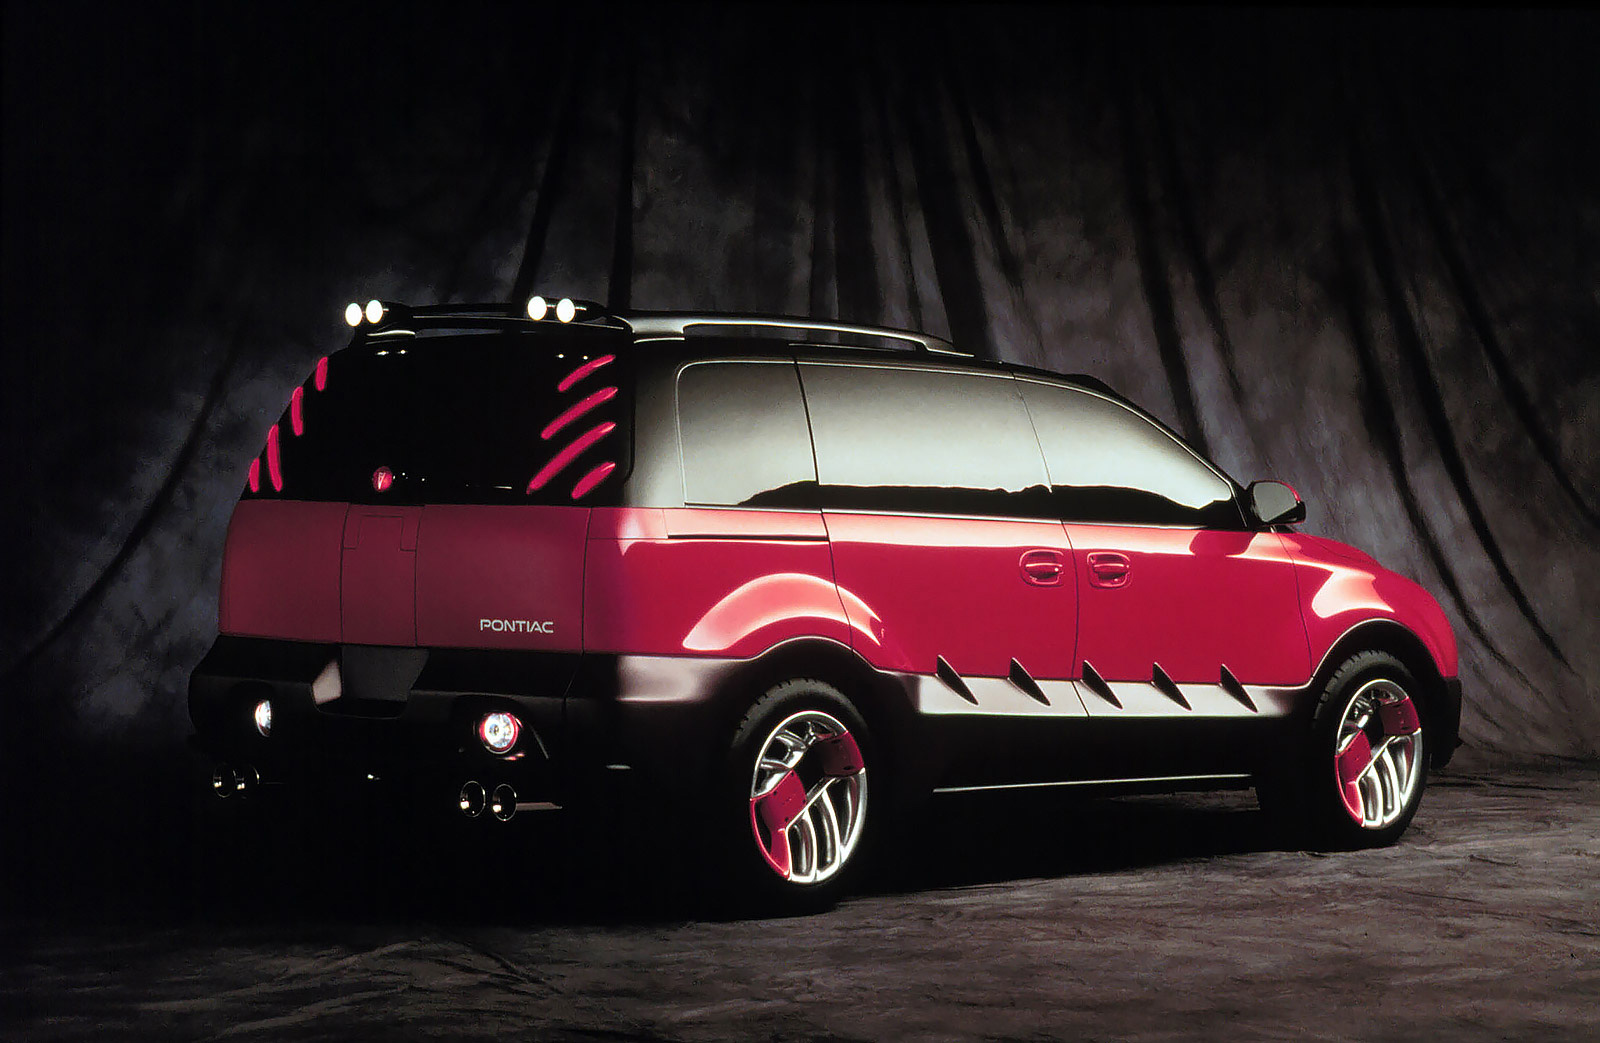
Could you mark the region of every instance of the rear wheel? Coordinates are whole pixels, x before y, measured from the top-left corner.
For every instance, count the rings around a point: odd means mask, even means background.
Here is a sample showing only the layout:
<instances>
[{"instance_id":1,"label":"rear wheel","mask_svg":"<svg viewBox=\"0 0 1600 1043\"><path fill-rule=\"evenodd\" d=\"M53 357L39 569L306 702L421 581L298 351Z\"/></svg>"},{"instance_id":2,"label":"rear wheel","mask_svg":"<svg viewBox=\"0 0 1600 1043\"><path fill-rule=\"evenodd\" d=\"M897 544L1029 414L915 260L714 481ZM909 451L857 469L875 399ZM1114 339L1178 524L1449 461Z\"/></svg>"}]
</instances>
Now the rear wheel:
<instances>
[{"instance_id":1,"label":"rear wheel","mask_svg":"<svg viewBox=\"0 0 1600 1043\"><path fill-rule=\"evenodd\" d=\"M820 680L801 678L778 683L753 705L736 730L725 778L726 855L743 895L754 899L764 910L800 912L826 907L842 894L859 869L869 824L869 766L872 744L865 721L839 690Z\"/></svg>"},{"instance_id":2,"label":"rear wheel","mask_svg":"<svg viewBox=\"0 0 1600 1043\"><path fill-rule=\"evenodd\" d=\"M1426 784L1427 760L1423 721L1416 699L1419 684L1403 663L1386 653L1371 651L1357 654L1342 664L1326 685L1315 712L1310 733L1293 764L1257 784L1262 806L1309 844L1333 849L1391 844L1405 831L1418 807Z\"/></svg>"}]
</instances>

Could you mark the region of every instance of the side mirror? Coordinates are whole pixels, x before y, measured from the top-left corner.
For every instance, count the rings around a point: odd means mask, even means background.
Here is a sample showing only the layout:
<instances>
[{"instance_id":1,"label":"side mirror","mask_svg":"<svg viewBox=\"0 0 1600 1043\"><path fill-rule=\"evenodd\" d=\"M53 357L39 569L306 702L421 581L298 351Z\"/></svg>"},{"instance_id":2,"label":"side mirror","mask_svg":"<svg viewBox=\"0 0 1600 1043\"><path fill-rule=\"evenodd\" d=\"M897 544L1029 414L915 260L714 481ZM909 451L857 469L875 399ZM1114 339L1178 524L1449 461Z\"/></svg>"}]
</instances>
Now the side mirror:
<instances>
[{"instance_id":1,"label":"side mirror","mask_svg":"<svg viewBox=\"0 0 1600 1043\"><path fill-rule=\"evenodd\" d=\"M1261 525L1292 524L1303 522L1306 516L1305 506L1294 489L1286 483L1269 480L1253 481L1246 491L1247 506L1255 522Z\"/></svg>"}]
</instances>

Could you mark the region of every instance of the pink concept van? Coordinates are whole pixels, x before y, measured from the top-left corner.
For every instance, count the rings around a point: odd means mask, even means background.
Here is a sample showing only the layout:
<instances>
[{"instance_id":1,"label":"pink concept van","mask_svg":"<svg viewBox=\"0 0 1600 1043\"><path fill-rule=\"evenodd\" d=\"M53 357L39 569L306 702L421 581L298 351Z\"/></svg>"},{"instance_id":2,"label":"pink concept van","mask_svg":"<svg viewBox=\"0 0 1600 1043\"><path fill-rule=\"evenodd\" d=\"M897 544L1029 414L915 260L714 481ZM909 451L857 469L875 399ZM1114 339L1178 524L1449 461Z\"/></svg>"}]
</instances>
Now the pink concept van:
<instances>
[{"instance_id":1,"label":"pink concept van","mask_svg":"<svg viewBox=\"0 0 1600 1043\"><path fill-rule=\"evenodd\" d=\"M845 887L890 803L938 792L1043 787L1165 790L1247 786L1322 847L1392 842L1415 814L1430 765L1444 765L1455 748L1461 700L1454 638L1440 607L1422 588L1351 547L1291 529L1306 513L1292 487L1268 480L1241 487L1162 424L1095 379L975 360L934 336L786 317L607 312L593 303L534 299L526 305L351 306L352 344L319 362L268 432L227 532L217 642L192 675L189 710L219 793L373 778L404 780L413 799L492 822L621 790L635 809L694 806L736 881L797 904L829 900Z\"/></svg>"}]
</instances>

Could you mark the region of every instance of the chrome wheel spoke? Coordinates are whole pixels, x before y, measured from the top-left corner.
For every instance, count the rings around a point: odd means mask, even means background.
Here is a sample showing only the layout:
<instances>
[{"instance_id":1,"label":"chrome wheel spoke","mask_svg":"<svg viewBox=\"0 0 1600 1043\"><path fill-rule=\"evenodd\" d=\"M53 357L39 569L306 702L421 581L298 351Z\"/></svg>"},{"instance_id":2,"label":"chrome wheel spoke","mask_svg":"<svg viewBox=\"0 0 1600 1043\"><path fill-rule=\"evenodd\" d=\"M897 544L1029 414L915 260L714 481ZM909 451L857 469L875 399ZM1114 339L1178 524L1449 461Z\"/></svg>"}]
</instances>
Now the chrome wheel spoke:
<instances>
[{"instance_id":1,"label":"chrome wheel spoke","mask_svg":"<svg viewBox=\"0 0 1600 1043\"><path fill-rule=\"evenodd\" d=\"M867 773L854 738L842 723L822 711L804 711L788 717L772 731L758 753L751 779L751 818L756 840L773 871L793 882L804 884L820 882L840 871L859 841L865 806Z\"/></svg>"},{"instance_id":2,"label":"chrome wheel spoke","mask_svg":"<svg viewBox=\"0 0 1600 1043\"><path fill-rule=\"evenodd\" d=\"M1334 772L1343 802L1352 819L1368 830L1385 828L1401 818L1414 801L1420 776L1421 726L1409 695L1396 683L1385 678L1368 682L1351 698L1342 717L1337 738Z\"/></svg>"}]
</instances>

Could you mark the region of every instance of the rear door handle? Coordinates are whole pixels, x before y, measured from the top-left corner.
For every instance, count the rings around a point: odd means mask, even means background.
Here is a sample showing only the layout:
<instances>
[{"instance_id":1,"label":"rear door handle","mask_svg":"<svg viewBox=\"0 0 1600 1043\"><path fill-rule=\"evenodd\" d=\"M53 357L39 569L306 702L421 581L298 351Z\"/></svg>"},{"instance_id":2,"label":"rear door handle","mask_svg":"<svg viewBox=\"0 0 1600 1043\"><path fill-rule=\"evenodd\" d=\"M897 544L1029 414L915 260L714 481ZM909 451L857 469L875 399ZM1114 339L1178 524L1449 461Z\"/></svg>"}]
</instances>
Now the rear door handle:
<instances>
[{"instance_id":1,"label":"rear door handle","mask_svg":"<svg viewBox=\"0 0 1600 1043\"><path fill-rule=\"evenodd\" d=\"M1047 586L1060 585L1065 571L1064 556L1062 552L1050 549L1035 549L1023 552L1019 564L1024 580L1032 585Z\"/></svg>"},{"instance_id":2,"label":"rear door handle","mask_svg":"<svg viewBox=\"0 0 1600 1043\"><path fill-rule=\"evenodd\" d=\"M1131 572L1131 560L1127 555L1119 552L1099 551L1088 553L1087 558L1090 583L1095 586L1111 588L1124 586L1128 583Z\"/></svg>"}]
</instances>

